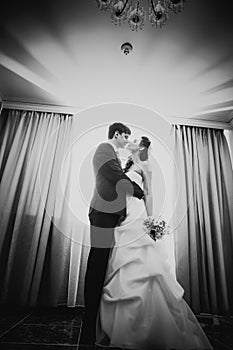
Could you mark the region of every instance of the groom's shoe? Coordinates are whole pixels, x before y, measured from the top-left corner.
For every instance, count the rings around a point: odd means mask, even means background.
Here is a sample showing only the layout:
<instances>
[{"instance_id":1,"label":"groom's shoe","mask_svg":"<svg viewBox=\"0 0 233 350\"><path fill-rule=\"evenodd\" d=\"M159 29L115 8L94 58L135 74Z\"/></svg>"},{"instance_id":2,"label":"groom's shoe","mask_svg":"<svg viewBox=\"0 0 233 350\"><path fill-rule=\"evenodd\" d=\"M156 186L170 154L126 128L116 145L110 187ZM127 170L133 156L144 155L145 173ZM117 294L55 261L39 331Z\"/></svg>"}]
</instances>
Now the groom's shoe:
<instances>
[{"instance_id":1,"label":"groom's shoe","mask_svg":"<svg viewBox=\"0 0 233 350\"><path fill-rule=\"evenodd\" d=\"M88 335L86 336L85 334L81 334L80 340L79 341L79 345L82 346L90 346L94 347L95 345L95 338L93 337L88 336Z\"/></svg>"},{"instance_id":2,"label":"groom's shoe","mask_svg":"<svg viewBox=\"0 0 233 350\"><path fill-rule=\"evenodd\" d=\"M82 346L95 346L95 332L92 334L88 328L84 326L86 325L84 324L82 324L80 332L79 345Z\"/></svg>"}]
</instances>

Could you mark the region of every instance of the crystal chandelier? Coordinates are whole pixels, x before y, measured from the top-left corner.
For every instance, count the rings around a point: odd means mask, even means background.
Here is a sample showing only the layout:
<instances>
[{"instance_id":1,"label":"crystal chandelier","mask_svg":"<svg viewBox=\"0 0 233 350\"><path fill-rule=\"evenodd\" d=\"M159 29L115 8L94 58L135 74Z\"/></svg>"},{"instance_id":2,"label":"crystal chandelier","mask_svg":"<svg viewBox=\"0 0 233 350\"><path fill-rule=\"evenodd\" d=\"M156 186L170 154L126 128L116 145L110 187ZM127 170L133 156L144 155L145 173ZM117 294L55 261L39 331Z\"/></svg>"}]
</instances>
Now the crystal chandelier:
<instances>
[{"instance_id":1,"label":"crystal chandelier","mask_svg":"<svg viewBox=\"0 0 233 350\"><path fill-rule=\"evenodd\" d=\"M125 21L127 21L132 30L142 29L144 25L147 17L152 25L152 26L161 27L166 23L169 18L169 13L172 12L176 13L181 12L184 7L184 2L187 0L148 0L148 10L145 10L144 6L141 5L140 0L96 0L98 4L99 10L108 10L110 13L112 21L114 24L118 25Z\"/></svg>"}]
</instances>

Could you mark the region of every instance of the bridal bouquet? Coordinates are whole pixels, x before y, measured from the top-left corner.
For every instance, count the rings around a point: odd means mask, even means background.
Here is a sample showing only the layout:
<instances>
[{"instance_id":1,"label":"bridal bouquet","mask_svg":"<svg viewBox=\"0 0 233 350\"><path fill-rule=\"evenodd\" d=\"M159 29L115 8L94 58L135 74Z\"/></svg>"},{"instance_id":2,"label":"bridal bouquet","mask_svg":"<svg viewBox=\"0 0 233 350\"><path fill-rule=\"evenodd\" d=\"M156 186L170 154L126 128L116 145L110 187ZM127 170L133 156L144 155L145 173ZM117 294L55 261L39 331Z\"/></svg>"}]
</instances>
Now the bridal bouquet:
<instances>
[{"instance_id":1,"label":"bridal bouquet","mask_svg":"<svg viewBox=\"0 0 233 350\"><path fill-rule=\"evenodd\" d=\"M165 221L165 220L160 217L157 219L156 219L151 216L149 216L144 220L143 225L144 229L155 242L157 239L161 239L164 235L169 233L169 227Z\"/></svg>"}]
</instances>

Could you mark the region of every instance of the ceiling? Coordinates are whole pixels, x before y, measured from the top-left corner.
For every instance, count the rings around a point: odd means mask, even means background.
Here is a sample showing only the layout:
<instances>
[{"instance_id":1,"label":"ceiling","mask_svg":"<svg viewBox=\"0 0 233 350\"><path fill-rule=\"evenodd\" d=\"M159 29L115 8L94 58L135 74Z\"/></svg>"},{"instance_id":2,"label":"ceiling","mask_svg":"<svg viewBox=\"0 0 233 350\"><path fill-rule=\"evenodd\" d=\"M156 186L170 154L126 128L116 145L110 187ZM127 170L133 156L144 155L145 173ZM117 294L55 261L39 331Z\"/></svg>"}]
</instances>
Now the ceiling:
<instances>
[{"instance_id":1,"label":"ceiling","mask_svg":"<svg viewBox=\"0 0 233 350\"><path fill-rule=\"evenodd\" d=\"M208 121L229 123L233 116L233 23L232 19L233 7L233 0L187 0L184 11L179 14L173 14L164 28L153 28L147 23L142 31L134 32L125 24L119 27L112 24L108 13L99 11L95 0L41 0L36 2L31 0L11 1L3 1L0 29L0 95L5 104L20 103L72 108L75 111L95 105L112 102L122 102L136 104L150 108L168 117L210 120ZM121 44L128 41L133 45L132 53L126 56L120 51ZM140 1L147 7L147 0Z\"/></svg>"}]
</instances>

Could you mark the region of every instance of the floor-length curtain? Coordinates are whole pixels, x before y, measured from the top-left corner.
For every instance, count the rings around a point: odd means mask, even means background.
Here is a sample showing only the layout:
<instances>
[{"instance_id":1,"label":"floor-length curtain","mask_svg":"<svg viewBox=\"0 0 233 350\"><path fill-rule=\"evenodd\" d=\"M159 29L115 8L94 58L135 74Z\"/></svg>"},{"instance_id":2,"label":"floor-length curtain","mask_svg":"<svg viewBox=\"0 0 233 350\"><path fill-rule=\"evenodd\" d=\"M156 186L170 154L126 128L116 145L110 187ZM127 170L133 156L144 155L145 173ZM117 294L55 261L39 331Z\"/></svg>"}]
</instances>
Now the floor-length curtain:
<instances>
[{"instance_id":1,"label":"floor-length curtain","mask_svg":"<svg viewBox=\"0 0 233 350\"><path fill-rule=\"evenodd\" d=\"M224 136L225 135L228 142L228 144L230 152L231 161L232 167L233 169L233 129L229 130L225 130L224 132Z\"/></svg>"},{"instance_id":2,"label":"floor-length curtain","mask_svg":"<svg viewBox=\"0 0 233 350\"><path fill-rule=\"evenodd\" d=\"M233 176L228 146L223 131L212 129L183 126L173 126L175 145L175 157L179 175L177 179L177 186L179 186L179 194L176 213L176 251L177 277L185 290L185 298L196 313L228 314L233 312L233 191Z\"/></svg>"},{"instance_id":3,"label":"floor-length curtain","mask_svg":"<svg viewBox=\"0 0 233 350\"><path fill-rule=\"evenodd\" d=\"M0 303L15 303L23 305L32 305L45 304L50 305L67 304L70 269L73 241L73 236L79 236L79 244L84 234L85 228L83 224L79 222L69 207L69 198L72 188L71 169L74 155L68 151L73 139L73 117L68 115L27 111L3 110L0 119ZM82 260L82 245L80 245L78 261ZM80 263L75 269L79 273Z\"/></svg>"}]
</instances>

